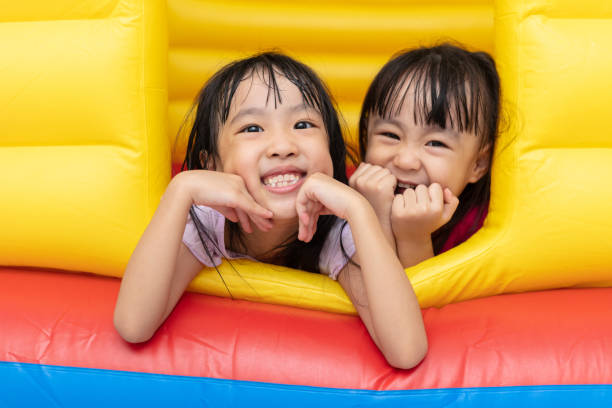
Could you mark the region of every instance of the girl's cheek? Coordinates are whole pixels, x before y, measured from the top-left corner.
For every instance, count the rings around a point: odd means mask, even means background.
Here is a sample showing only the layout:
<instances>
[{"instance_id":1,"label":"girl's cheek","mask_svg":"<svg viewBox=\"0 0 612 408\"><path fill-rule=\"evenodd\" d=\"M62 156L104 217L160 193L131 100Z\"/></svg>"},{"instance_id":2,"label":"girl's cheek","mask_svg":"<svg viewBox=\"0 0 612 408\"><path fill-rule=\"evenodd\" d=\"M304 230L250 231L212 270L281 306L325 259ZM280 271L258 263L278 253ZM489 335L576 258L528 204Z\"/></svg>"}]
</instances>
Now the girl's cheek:
<instances>
[{"instance_id":1,"label":"girl's cheek","mask_svg":"<svg viewBox=\"0 0 612 408\"><path fill-rule=\"evenodd\" d=\"M322 170L323 173L331 177L333 177L333 162L330 154L327 151L325 158L325 163Z\"/></svg>"},{"instance_id":2,"label":"girl's cheek","mask_svg":"<svg viewBox=\"0 0 612 408\"><path fill-rule=\"evenodd\" d=\"M366 152L365 161L371 164L378 165L384 167L387 161L391 160L392 155L390 152L386 152L378 146L374 147L374 146Z\"/></svg>"},{"instance_id":3,"label":"girl's cheek","mask_svg":"<svg viewBox=\"0 0 612 408\"><path fill-rule=\"evenodd\" d=\"M324 143L316 143L308 147L314 155L317 159L318 165L318 169L315 170L327 175L333 176L333 160L329 148L327 141Z\"/></svg>"}]
</instances>

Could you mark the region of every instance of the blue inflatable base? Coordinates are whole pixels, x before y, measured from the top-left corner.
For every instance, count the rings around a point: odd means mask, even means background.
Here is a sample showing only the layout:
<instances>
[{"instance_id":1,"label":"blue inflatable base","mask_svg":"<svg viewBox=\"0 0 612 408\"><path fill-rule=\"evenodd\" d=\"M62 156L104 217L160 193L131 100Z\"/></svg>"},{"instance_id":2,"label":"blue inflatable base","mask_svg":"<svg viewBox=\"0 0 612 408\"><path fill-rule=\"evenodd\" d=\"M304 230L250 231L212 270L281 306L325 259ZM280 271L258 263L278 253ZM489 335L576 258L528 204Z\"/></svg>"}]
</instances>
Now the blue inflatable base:
<instances>
[{"instance_id":1,"label":"blue inflatable base","mask_svg":"<svg viewBox=\"0 0 612 408\"><path fill-rule=\"evenodd\" d=\"M394 391L379 391L326 388L179 376L153 374L8 362L0 362L0 407L107 407L111 406L142 407L247 407L310 408L320 406L339 408L350 407L509 407L570 407L587 406L596 407L612 406L612 385L563 385L438 389Z\"/></svg>"}]
</instances>

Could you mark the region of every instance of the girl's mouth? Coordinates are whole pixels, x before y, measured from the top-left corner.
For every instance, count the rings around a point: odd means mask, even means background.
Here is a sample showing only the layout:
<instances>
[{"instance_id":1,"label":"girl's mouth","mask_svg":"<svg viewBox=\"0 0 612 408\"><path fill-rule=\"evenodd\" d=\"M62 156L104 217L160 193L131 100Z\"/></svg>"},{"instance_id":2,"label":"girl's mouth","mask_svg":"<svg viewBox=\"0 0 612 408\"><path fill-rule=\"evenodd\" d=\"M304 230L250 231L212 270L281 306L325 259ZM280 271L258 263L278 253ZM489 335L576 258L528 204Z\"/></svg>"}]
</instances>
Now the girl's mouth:
<instances>
[{"instance_id":1,"label":"girl's mouth","mask_svg":"<svg viewBox=\"0 0 612 408\"><path fill-rule=\"evenodd\" d=\"M301 185L305 175L306 174L302 173L291 171L292 172L280 173L263 177L261 180L267 190L276 193L283 193L290 192L296 189Z\"/></svg>"},{"instance_id":2,"label":"girl's mouth","mask_svg":"<svg viewBox=\"0 0 612 408\"><path fill-rule=\"evenodd\" d=\"M414 190L416 188L417 184L407 183L398 182L395 190L395 194L403 194L406 189L410 189Z\"/></svg>"}]
</instances>

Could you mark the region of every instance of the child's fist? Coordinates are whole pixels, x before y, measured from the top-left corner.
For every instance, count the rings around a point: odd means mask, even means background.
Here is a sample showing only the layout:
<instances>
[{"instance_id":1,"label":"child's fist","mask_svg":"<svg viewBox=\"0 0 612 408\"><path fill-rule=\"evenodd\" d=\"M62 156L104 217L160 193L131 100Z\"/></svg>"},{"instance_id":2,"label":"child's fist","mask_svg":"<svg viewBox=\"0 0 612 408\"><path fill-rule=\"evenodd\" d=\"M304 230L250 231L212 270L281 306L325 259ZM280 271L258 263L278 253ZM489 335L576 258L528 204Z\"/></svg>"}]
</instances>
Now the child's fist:
<instances>
[{"instance_id":1,"label":"child's fist","mask_svg":"<svg viewBox=\"0 0 612 408\"><path fill-rule=\"evenodd\" d=\"M367 163L361 163L357 170L354 172L349 181L350 186L361 193L370 203L379 217L389 217L397 183L396 177L387 169L380 166Z\"/></svg>"},{"instance_id":2,"label":"child's fist","mask_svg":"<svg viewBox=\"0 0 612 408\"><path fill-rule=\"evenodd\" d=\"M396 195L392 203L391 216L392 226L393 232L397 239L409 239L412 237L417 237L428 236L449 221L457 208L459 201L457 197L447 188L443 188L437 183L433 183L428 187L424 185L419 185L414 189L406 189L403 194Z\"/></svg>"}]
</instances>

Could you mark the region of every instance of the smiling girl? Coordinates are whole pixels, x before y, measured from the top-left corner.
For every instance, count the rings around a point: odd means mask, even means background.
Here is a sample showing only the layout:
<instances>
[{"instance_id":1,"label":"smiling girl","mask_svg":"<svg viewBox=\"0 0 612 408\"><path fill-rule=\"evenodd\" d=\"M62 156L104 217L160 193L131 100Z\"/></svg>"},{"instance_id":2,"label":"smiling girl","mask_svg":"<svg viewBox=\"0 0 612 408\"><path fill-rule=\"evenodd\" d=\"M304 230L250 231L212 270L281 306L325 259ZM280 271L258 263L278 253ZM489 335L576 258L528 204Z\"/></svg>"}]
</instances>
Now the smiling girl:
<instances>
[{"instance_id":1,"label":"smiling girl","mask_svg":"<svg viewBox=\"0 0 612 408\"><path fill-rule=\"evenodd\" d=\"M346 184L345 166L346 152L336 112L324 85L308 67L284 55L273 53L264 53L227 65L210 79L199 95L195 120L190 136L183 171L171 180L149 225L140 240L126 268L115 310L115 327L124 339L133 343L149 340L171 312L189 283L204 266L217 266L222 259L247 258L326 274L339 281L353 302L372 338L389 362L396 367L409 368L419 363L427 351L427 342L420 310L411 285L393 249L386 241L374 210L365 198Z\"/></svg>"},{"instance_id":2,"label":"smiling girl","mask_svg":"<svg viewBox=\"0 0 612 408\"><path fill-rule=\"evenodd\" d=\"M471 52L456 46L446 44L434 47L414 49L397 55L382 68L371 84L363 104L360 122L360 152L364 161L351 177L350 184L364 195L374 207L389 243L394 246L404 267L412 266L460 243L479 228L488 206L492 154L497 135L500 107L500 81L493 59L485 52ZM453 233L458 226L467 231L460 237Z\"/></svg>"}]
</instances>

